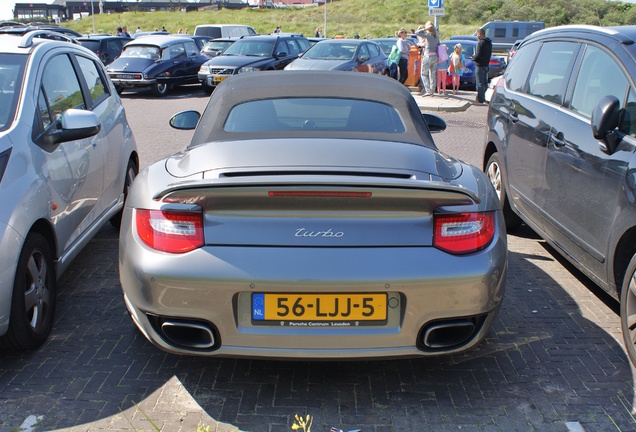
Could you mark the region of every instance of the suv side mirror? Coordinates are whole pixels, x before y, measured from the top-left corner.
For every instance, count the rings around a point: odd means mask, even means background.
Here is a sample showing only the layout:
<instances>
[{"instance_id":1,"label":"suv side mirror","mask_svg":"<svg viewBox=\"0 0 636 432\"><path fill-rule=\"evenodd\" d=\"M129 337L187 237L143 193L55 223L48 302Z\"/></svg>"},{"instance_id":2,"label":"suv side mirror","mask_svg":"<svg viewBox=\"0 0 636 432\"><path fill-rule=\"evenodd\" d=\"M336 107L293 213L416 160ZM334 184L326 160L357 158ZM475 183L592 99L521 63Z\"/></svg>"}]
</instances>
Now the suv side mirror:
<instances>
[{"instance_id":1,"label":"suv side mirror","mask_svg":"<svg viewBox=\"0 0 636 432\"><path fill-rule=\"evenodd\" d=\"M278 58L287 57L289 54L287 52L283 51L276 53L276 57Z\"/></svg>"},{"instance_id":2,"label":"suv side mirror","mask_svg":"<svg viewBox=\"0 0 636 432\"><path fill-rule=\"evenodd\" d=\"M616 150L617 142L614 130L619 126L620 118L620 101L615 96L609 95L601 98L595 107L592 114L591 121L592 132L595 139L602 141L601 148L606 154L611 154Z\"/></svg>"}]
</instances>

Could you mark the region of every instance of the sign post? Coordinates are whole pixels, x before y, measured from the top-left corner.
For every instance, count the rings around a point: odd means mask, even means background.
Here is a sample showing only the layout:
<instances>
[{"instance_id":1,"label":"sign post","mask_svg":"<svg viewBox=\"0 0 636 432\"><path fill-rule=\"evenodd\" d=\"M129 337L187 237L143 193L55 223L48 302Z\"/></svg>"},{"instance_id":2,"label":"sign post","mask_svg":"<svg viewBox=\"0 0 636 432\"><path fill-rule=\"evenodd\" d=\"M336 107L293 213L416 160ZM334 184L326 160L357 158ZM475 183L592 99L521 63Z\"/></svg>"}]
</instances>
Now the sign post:
<instances>
[{"instance_id":1,"label":"sign post","mask_svg":"<svg viewBox=\"0 0 636 432\"><path fill-rule=\"evenodd\" d=\"M444 0L428 0L429 16L434 17L434 24L436 29L439 29L439 17L445 16Z\"/></svg>"}]
</instances>

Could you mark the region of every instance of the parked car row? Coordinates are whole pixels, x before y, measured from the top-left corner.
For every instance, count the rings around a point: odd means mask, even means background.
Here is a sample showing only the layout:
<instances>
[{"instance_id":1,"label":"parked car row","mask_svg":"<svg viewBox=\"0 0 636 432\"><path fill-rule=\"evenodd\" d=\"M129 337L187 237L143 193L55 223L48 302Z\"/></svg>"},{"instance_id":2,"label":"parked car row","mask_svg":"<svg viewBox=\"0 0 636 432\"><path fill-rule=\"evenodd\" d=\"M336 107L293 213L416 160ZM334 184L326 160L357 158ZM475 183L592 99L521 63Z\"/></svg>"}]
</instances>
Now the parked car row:
<instances>
[{"instance_id":1,"label":"parked car row","mask_svg":"<svg viewBox=\"0 0 636 432\"><path fill-rule=\"evenodd\" d=\"M462 352L475 346L487 335L502 301L507 267L506 232L525 222L588 277L620 302L621 325L629 358L636 364L636 50L636 27L566 26L538 31L523 39L489 101L482 171L438 153L431 134L447 127L439 117L421 113L407 89L368 66L363 74L312 70L243 74L248 71L282 69L295 45L308 70L322 60L328 69L365 63L380 46L370 41L324 40L307 50L308 40L298 35L254 36L237 40L223 55L207 60L188 36L150 36L126 43L121 57L107 69L95 53L77 44L48 39L49 29L0 36L0 178L3 204L0 217L0 349L34 349L43 344L52 328L57 278L106 221L120 227L120 277L126 304L133 321L152 344L178 354L288 358L361 358L434 355ZM187 65L200 56L206 62L241 58L226 71L206 74L206 82L217 89L203 114L188 110L171 118L172 127L195 130L187 149L153 164L137 176L139 164L135 142L117 92L144 84L161 96L170 86L199 81L198 69Z\"/></svg>"},{"instance_id":2,"label":"parked car row","mask_svg":"<svg viewBox=\"0 0 636 432\"><path fill-rule=\"evenodd\" d=\"M171 125L185 130L198 126L187 149L145 169L137 176L138 152L115 86L127 78L109 78L97 54L77 44L36 38L46 32L0 37L0 180L4 205L0 213L0 349L34 349L42 345L53 327L57 281L71 261L106 221L120 227L120 272L126 306L141 331L160 348L184 354L288 358L362 358L429 355L466 351L484 340L499 309L505 285L507 250L502 209L482 172L438 153L430 132L445 130L444 121L432 115L421 115L410 93L395 81L368 73L341 72L340 80L327 71L274 71L221 81L203 116L191 110L172 117ZM188 44L195 57L194 41L181 37L151 36L127 43L121 60L140 63L169 56L174 62L188 57ZM249 54L264 58L270 52L282 53L301 38L260 36L244 39ZM262 56L254 53L254 46L266 48ZM256 290L244 289L247 280ZM160 261L161 273L152 269ZM455 295L445 288L452 283ZM24 169L25 159L33 169Z\"/></svg>"}]
</instances>

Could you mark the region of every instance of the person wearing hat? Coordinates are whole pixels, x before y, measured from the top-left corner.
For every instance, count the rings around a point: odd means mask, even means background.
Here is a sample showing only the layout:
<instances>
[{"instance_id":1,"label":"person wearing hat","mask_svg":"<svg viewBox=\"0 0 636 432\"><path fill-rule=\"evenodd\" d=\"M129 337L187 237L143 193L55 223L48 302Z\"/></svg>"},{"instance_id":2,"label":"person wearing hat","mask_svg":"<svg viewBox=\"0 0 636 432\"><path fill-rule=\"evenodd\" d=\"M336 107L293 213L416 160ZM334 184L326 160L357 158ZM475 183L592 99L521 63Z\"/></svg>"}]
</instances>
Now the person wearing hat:
<instances>
[{"instance_id":1,"label":"person wearing hat","mask_svg":"<svg viewBox=\"0 0 636 432\"><path fill-rule=\"evenodd\" d=\"M462 53L462 47L461 43L457 43L454 47L453 53L449 57L449 72L451 76L451 79L453 94L457 95L459 88L461 75L465 66L465 59Z\"/></svg>"},{"instance_id":2,"label":"person wearing hat","mask_svg":"<svg viewBox=\"0 0 636 432\"><path fill-rule=\"evenodd\" d=\"M436 29L431 21L427 21L424 25L419 27L415 34L418 36L418 45L422 49L421 56L421 96L432 96L437 86L437 75L438 63L437 48L439 44L439 40Z\"/></svg>"}]
</instances>

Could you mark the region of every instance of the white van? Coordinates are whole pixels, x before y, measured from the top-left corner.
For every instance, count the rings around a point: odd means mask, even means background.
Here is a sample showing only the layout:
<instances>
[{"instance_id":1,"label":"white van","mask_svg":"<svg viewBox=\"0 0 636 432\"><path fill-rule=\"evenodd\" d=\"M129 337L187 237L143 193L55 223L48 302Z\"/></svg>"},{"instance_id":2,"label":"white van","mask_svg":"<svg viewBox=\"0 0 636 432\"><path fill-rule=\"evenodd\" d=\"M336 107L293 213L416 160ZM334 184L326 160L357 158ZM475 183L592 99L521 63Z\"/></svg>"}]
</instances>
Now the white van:
<instances>
[{"instance_id":1,"label":"white van","mask_svg":"<svg viewBox=\"0 0 636 432\"><path fill-rule=\"evenodd\" d=\"M206 24L196 26L194 33L195 36L205 36L213 38L239 37L249 35L256 35L256 31L251 26L238 24Z\"/></svg>"},{"instance_id":2,"label":"white van","mask_svg":"<svg viewBox=\"0 0 636 432\"><path fill-rule=\"evenodd\" d=\"M481 27L485 32L485 36L492 40L493 52L508 52L515 42L524 38L534 32L545 28L545 23L538 21L492 21L485 24Z\"/></svg>"}]
</instances>

